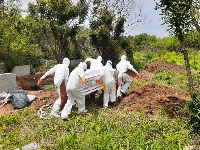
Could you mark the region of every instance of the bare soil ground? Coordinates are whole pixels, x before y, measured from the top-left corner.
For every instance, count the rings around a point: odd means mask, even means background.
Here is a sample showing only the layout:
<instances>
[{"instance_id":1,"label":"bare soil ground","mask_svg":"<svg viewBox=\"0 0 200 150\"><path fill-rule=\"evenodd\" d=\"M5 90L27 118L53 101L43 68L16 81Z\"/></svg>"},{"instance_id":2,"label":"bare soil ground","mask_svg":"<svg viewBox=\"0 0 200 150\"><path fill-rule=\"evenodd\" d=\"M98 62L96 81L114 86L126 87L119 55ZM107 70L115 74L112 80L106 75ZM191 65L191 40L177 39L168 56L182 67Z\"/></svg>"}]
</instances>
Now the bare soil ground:
<instances>
[{"instance_id":1,"label":"bare soil ground","mask_svg":"<svg viewBox=\"0 0 200 150\"><path fill-rule=\"evenodd\" d=\"M162 85L150 83L147 85L131 89L126 97L118 101L118 104L112 109L119 108L126 108L132 111L142 111L147 114L154 115L162 108L165 110L169 117L174 117L175 114L182 115L180 110L185 106L187 99L191 99L189 93L185 90L179 90L171 88ZM29 107L31 107L37 110L42 106L50 103L55 101L58 97L57 92L53 91L45 90L43 85L53 84L53 75L45 78L40 86L37 86L37 82L42 75L46 72L46 70L38 72L34 75L29 75L17 77L17 82L18 88L25 90L30 95L36 95L36 99L31 103ZM137 79L136 74L128 70L128 74L131 76L132 81L135 82L139 80L153 80L153 75L149 72L161 69L166 69L171 71L175 74L180 74L185 71L184 68L176 64L171 63L163 61L158 61L148 65L147 69L148 71L144 70L140 71L140 79ZM8 103L1 108L0 109L0 116L5 116L16 113L18 111L22 111L24 110L14 110L11 105L12 104ZM88 100L88 96L86 96L86 101Z\"/></svg>"}]
</instances>

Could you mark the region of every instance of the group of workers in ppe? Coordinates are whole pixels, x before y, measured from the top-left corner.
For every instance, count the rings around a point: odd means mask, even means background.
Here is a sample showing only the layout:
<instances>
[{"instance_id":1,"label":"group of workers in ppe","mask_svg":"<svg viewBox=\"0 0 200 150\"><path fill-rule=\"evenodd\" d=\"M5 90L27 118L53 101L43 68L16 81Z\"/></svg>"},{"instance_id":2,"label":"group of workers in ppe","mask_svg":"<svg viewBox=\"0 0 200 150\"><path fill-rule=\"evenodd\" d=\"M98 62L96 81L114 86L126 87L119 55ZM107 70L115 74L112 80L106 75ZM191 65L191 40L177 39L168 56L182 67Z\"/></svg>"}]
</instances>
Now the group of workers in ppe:
<instances>
[{"instance_id":1,"label":"group of workers in ppe","mask_svg":"<svg viewBox=\"0 0 200 150\"><path fill-rule=\"evenodd\" d=\"M54 84L57 90L59 96L53 105L50 115L57 117L61 116L62 119L67 119L71 111L72 107L76 102L78 106L78 113L83 113L88 111L85 108L85 101L84 90L83 88L86 83L85 74L87 67L86 62L90 61L90 70L100 70L100 75L97 79L97 82L100 82L101 79L105 85L104 92L103 107L108 107L109 99L111 102L115 102L117 97L122 97L131 84L131 80L129 75L124 73L129 69L136 73L139 78L139 74L127 60L125 55L123 55L120 62L116 66L118 73L118 83L117 96L116 95L116 88L114 76L115 69L112 68L112 63L109 59L104 67L102 63L102 58L100 55L97 59L87 58L85 62L81 62L69 75L69 68L70 61L68 58L64 58L62 64L57 64L43 75L38 81L37 85L39 85L45 77L51 74L55 73L54 80ZM98 95L102 91L97 91ZM60 116L58 113L61 109Z\"/></svg>"}]
</instances>

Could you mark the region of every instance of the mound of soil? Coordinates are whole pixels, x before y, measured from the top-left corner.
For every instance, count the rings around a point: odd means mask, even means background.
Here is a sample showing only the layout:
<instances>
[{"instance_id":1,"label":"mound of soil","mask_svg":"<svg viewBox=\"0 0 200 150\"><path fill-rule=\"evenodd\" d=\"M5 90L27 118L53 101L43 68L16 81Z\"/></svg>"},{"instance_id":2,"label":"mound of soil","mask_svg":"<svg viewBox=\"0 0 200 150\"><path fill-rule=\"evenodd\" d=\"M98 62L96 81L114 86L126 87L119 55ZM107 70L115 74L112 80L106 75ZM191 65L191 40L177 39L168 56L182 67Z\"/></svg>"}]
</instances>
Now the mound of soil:
<instances>
[{"instance_id":1,"label":"mound of soil","mask_svg":"<svg viewBox=\"0 0 200 150\"><path fill-rule=\"evenodd\" d=\"M155 114L162 108L165 110L169 117L174 117L176 113L178 115L184 115L182 114L181 113L181 109L184 108L187 99L191 99L191 97L189 93L185 90L179 90L164 86L159 84L150 83L144 86L138 87L137 87L129 91L127 97L123 98L117 107L123 107L127 108L132 111L142 111L146 113L147 114Z\"/></svg>"},{"instance_id":2,"label":"mound of soil","mask_svg":"<svg viewBox=\"0 0 200 150\"><path fill-rule=\"evenodd\" d=\"M181 66L174 63L161 60L157 61L153 63L147 65L147 70L151 72L158 71L162 69L168 71L170 71L175 74L178 75L182 74L185 70L185 68Z\"/></svg>"}]
</instances>

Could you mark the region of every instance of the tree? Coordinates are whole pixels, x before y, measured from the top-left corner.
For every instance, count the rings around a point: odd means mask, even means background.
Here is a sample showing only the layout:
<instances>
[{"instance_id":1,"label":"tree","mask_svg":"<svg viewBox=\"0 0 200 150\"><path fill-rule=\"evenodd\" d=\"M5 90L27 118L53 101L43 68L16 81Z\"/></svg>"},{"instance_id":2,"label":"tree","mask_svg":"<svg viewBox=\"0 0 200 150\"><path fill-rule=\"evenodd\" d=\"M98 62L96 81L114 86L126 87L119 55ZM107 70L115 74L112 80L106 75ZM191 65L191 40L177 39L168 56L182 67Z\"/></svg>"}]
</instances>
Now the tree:
<instances>
[{"instance_id":1,"label":"tree","mask_svg":"<svg viewBox=\"0 0 200 150\"><path fill-rule=\"evenodd\" d=\"M162 15L163 15L162 19L164 20L164 23L168 24L170 34L172 35L174 34L178 39L180 43L181 52L183 53L184 57L187 74L189 87L192 87L193 85L193 80L191 74L190 66L188 57L188 53L186 49L185 50L185 45L184 40L188 33L192 28L192 19L190 13L190 0L179 0L175 1L167 0L161 0L159 4L158 2L157 5L156 9L161 9Z\"/></svg>"},{"instance_id":2,"label":"tree","mask_svg":"<svg viewBox=\"0 0 200 150\"><path fill-rule=\"evenodd\" d=\"M37 0L35 4L29 4L29 12L33 18L41 23L43 26L41 29L46 37L45 38L55 57L58 63L62 63L61 62L64 57L69 57L70 59L71 51L70 53L71 48L70 47L72 42L75 42L75 35L76 37L78 30L79 32L79 24L83 23L84 20L87 13L88 7L88 5L85 0L80 0L75 3L71 3L71 1L65 0L47 0L49 1L43 0Z\"/></svg>"},{"instance_id":3,"label":"tree","mask_svg":"<svg viewBox=\"0 0 200 150\"><path fill-rule=\"evenodd\" d=\"M148 50L146 51L150 50L151 46L150 48L151 43L155 43L157 39L156 40L156 36L152 35L154 36L151 36L146 33L142 33L142 34L134 36L133 39L135 45L137 50L139 51L142 50Z\"/></svg>"},{"instance_id":4,"label":"tree","mask_svg":"<svg viewBox=\"0 0 200 150\"><path fill-rule=\"evenodd\" d=\"M191 14L193 24L198 32L200 33L200 26L198 22L199 22L200 18L200 16L199 12L200 6L199 8L200 4L199 0L191 0L189 1L190 11L190 16Z\"/></svg>"},{"instance_id":5,"label":"tree","mask_svg":"<svg viewBox=\"0 0 200 150\"><path fill-rule=\"evenodd\" d=\"M19 65L30 64L35 65L38 63L38 59L40 58L42 54L37 44L32 37L30 30L33 27L28 27L27 24L26 19L22 18L21 17L21 11L18 6L18 5L11 3L9 3L5 5L5 6L3 18L1 19L0 26L0 60L1 60L5 63L6 67L6 71L9 72L13 69L14 66ZM30 20L27 22L31 22Z\"/></svg>"},{"instance_id":6,"label":"tree","mask_svg":"<svg viewBox=\"0 0 200 150\"><path fill-rule=\"evenodd\" d=\"M119 54L126 51L122 49L122 44L121 40L123 40L124 26L125 21L126 23L126 18L128 18L133 10L135 9L135 1L129 0L125 1L121 0L117 1L103 0L94 0L93 3L91 14L92 14L90 18L89 17L90 23L91 33L90 35L91 39L91 43L96 49L98 54L103 56L104 61L111 60L113 63L114 66L118 61L119 59Z\"/></svg>"}]
</instances>

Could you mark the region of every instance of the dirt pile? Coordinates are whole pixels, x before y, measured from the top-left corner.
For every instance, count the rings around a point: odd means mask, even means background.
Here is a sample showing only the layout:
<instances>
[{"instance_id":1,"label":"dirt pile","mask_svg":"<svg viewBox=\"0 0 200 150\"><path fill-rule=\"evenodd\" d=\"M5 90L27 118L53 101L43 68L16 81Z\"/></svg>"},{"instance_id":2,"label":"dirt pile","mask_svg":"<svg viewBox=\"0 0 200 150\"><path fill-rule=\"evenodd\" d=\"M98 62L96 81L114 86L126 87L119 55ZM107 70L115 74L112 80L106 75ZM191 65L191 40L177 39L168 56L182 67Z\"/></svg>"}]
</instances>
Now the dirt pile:
<instances>
[{"instance_id":1,"label":"dirt pile","mask_svg":"<svg viewBox=\"0 0 200 150\"><path fill-rule=\"evenodd\" d=\"M147 66L147 70L151 72L158 71L162 69L168 71L170 71L175 74L178 75L182 74L185 70L185 68L181 66L174 63L161 60L155 62L151 64L148 64Z\"/></svg>"},{"instance_id":2,"label":"dirt pile","mask_svg":"<svg viewBox=\"0 0 200 150\"><path fill-rule=\"evenodd\" d=\"M170 117L174 117L175 115L176 114L181 115L179 111L185 106L186 102L187 99L191 99L191 97L189 93L185 90L179 90L167 87L162 85L151 83L148 84L144 86L138 87L137 87L128 92L128 96L122 99L120 103L117 107L123 107L127 108L132 111L142 111L146 113L147 114L156 114L159 109L164 108L164 109L169 116Z\"/></svg>"}]
</instances>

